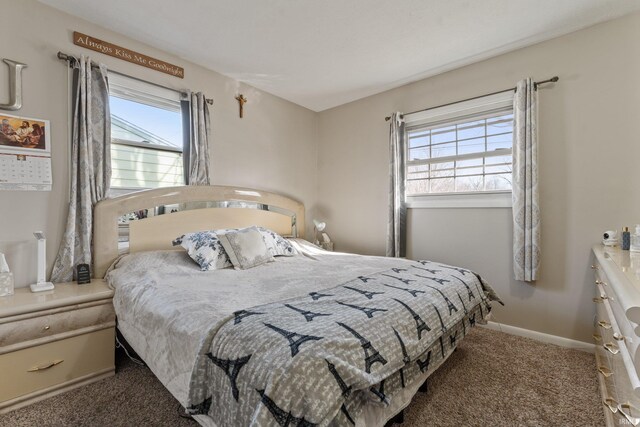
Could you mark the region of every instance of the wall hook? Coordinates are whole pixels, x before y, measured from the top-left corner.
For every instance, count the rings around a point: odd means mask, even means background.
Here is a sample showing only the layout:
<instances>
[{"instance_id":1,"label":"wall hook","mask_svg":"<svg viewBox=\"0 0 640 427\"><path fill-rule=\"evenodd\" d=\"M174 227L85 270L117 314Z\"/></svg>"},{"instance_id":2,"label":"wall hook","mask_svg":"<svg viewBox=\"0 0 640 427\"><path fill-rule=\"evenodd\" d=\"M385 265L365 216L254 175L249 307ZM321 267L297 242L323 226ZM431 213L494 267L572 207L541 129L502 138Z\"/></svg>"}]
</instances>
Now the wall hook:
<instances>
[{"instance_id":1,"label":"wall hook","mask_svg":"<svg viewBox=\"0 0 640 427\"><path fill-rule=\"evenodd\" d=\"M9 103L5 104L0 104L0 109L13 110L19 110L22 106L22 69L27 67L27 64L22 63L5 58L3 60L9 67Z\"/></svg>"}]
</instances>

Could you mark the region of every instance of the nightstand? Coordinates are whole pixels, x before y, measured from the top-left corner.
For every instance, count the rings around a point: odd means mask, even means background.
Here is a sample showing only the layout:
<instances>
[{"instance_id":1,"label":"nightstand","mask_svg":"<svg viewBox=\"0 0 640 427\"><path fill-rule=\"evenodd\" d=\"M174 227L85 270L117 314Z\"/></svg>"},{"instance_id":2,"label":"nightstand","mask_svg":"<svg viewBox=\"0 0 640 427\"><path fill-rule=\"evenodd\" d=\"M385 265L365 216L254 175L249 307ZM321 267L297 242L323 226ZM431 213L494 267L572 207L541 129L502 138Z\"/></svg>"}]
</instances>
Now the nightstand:
<instances>
[{"instance_id":1,"label":"nightstand","mask_svg":"<svg viewBox=\"0 0 640 427\"><path fill-rule=\"evenodd\" d=\"M17 288L14 295L0 298L0 414L92 382L114 375L115 371L114 357L115 353L115 314L112 303L113 292L103 280L93 279L90 284L78 285L74 283L56 284L54 290L31 294L29 288Z\"/></svg>"}]
</instances>

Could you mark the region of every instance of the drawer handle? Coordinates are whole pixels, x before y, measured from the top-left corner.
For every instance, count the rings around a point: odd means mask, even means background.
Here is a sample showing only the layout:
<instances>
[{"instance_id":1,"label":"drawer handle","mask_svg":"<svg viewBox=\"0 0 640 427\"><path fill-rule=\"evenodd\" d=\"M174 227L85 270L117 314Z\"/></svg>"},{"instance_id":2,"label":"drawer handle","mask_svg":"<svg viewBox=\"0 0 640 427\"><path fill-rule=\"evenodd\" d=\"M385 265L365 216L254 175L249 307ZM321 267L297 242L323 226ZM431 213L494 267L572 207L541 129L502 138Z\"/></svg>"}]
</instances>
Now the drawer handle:
<instances>
[{"instance_id":1,"label":"drawer handle","mask_svg":"<svg viewBox=\"0 0 640 427\"><path fill-rule=\"evenodd\" d=\"M602 340L602 336L598 334L593 334L593 336L594 340L598 342Z\"/></svg>"},{"instance_id":2,"label":"drawer handle","mask_svg":"<svg viewBox=\"0 0 640 427\"><path fill-rule=\"evenodd\" d=\"M43 330L46 331L50 329L50 325L47 325L43 327Z\"/></svg>"},{"instance_id":3,"label":"drawer handle","mask_svg":"<svg viewBox=\"0 0 640 427\"><path fill-rule=\"evenodd\" d=\"M600 280L596 280L595 283L597 285L601 285L606 286L607 284L607 283Z\"/></svg>"},{"instance_id":4,"label":"drawer handle","mask_svg":"<svg viewBox=\"0 0 640 427\"><path fill-rule=\"evenodd\" d=\"M603 376L607 378L611 376L613 373L611 370L604 366L599 366L597 369Z\"/></svg>"},{"instance_id":5,"label":"drawer handle","mask_svg":"<svg viewBox=\"0 0 640 427\"><path fill-rule=\"evenodd\" d=\"M608 407L612 413L616 413L618 410L618 404L614 399L610 398L607 398L603 400L604 405Z\"/></svg>"},{"instance_id":6,"label":"drawer handle","mask_svg":"<svg viewBox=\"0 0 640 427\"><path fill-rule=\"evenodd\" d=\"M611 343L607 343L603 345L604 348L614 355L619 353L620 350L619 349L615 344Z\"/></svg>"},{"instance_id":7,"label":"drawer handle","mask_svg":"<svg viewBox=\"0 0 640 427\"><path fill-rule=\"evenodd\" d=\"M640 418L631 416L631 409L632 407L635 411L637 409L636 408L627 403L623 404L618 404L618 409L622 415L626 418L628 422L635 426L637 426L640 422ZM625 408L627 411L626 413L624 410Z\"/></svg>"},{"instance_id":8,"label":"drawer handle","mask_svg":"<svg viewBox=\"0 0 640 427\"><path fill-rule=\"evenodd\" d=\"M598 322L598 325L604 329L611 329L611 324L603 320L602 320Z\"/></svg>"},{"instance_id":9,"label":"drawer handle","mask_svg":"<svg viewBox=\"0 0 640 427\"><path fill-rule=\"evenodd\" d=\"M27 372L34 372L48 369L59 364L63 362L63 360L59 359L61 360L55 360L47 364L33 367L27 370Z\"/></svg>"},{"instance_id":10,"label":"drawer handle","mask_svg":"<svg viewBox=\"0 0 640 427\"><path fill-rule=\"evenodd\" d=\"M617 332L614 332L613 334L613 338L618 341L622 341L626 338L625 337Z\"/></svg>"},{"instance_id":11,"label":"drawer handle","mask_svg":"<svg viewBox=\"0 0 640 427\"><path fill-rule=\"evenodd\" d=\"M591 269L595 270L599 270L599 266L595 265L591 265Z\"/></svg>"},{"instance_id":12,"label":"drawer handle","mask_svg":"<svg viewBox=\"0 0 640 427\"><path fill-rule=\"evenodd\" d=\"M591 300L595 303L601 303L603 302L603 298L601 297L595 297Z\"/></svg>"}]
</instances>

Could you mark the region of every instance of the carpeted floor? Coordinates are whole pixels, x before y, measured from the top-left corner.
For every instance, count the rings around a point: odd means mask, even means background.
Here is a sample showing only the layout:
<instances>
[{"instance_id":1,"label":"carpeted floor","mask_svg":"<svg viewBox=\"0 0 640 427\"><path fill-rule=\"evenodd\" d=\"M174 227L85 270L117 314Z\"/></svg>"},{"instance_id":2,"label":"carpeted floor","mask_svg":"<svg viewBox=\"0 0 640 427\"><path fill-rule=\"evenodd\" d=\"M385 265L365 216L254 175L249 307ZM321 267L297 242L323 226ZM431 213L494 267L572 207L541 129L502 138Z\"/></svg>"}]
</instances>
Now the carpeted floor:
<instances>
[{"instance_id":1,"label":"carpeted floor","mask_svg":"<svg viewBox=\"0 0 640 427\"><path fill-rule=\"evenodd\" d=\"M451 426L604 426L604 416L599 397L594 358L591 354L562 348L481 328L474 328L447 362L430 378L427 392L417 394L405 413L404 427ZM114 377L54 397L34 405L0 416L0 426L183 426L196 427L197 422L179 417L177 402L148 369L121 358L118 363L118 372Z\"/></svg>"}]
</instances>

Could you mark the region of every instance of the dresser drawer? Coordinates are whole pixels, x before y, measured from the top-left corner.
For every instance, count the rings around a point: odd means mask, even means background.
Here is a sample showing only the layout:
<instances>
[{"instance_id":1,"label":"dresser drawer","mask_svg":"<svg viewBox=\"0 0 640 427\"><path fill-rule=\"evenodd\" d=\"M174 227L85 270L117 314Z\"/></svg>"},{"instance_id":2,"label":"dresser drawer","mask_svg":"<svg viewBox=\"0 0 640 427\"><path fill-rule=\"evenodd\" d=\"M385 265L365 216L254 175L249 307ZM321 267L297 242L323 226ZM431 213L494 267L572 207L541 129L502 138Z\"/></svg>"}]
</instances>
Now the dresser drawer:
<instances>
[{"instance_id":1,"label":"dresser drawer","mask_svg":"<svg viewBox=\"0 0 640 427\"><path fill-rule=\"evenodd\" d=\"M63 307L57 309L34 313L29 317L19 316L7 319L0 325L0 347L5 347L19 343L25 343L31 340L43 338L91 326L115 322L115 312L110 299L107 303L94 304L87 304L76 306Z\"/></svg>"},{"instance_id":2,"label":"dresser drawer","mask_svg":"<svg viewBox=\"0 0 640 427\"><path fill-rule=\"evenodd\" d=\"M605 414L607 419L613 420L612 425L632 425L627 422L630 418L640 417L640 400L634 392L629 379L624 368L622 358L620 354L613 355L600 345L596 345L596 359L598 374L602 392L602 400L604 407Z\"/></svg>"},{"instance_id":3,"label":"dresser drawer","mask_svg":"<svg viewBox=\"0 0 640 427\"><path fill-rule=\"evenodd\" d=\"M0 384L0 403L9 400L40 390L44 390L94 373L107 371L114 368L114 351L115 330L112 326L105 329L60 340L0 355L0 370L2 377Z\"/></svg>"}]
</instances>

